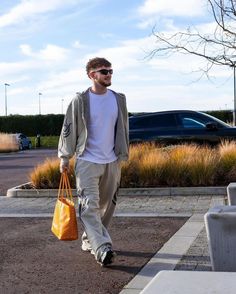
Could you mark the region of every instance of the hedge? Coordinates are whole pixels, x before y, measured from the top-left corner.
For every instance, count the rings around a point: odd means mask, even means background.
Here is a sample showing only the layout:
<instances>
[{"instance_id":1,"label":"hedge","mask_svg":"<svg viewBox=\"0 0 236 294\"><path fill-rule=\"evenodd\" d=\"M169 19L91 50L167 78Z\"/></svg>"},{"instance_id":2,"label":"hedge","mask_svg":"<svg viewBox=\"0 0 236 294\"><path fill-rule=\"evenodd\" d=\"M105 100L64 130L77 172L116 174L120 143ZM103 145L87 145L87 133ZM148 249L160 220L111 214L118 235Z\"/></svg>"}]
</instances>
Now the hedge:
<instances>
[{"instance_id":1,"label":"hedge","mask_svg":"<svg viewBox=\"0 0 236 294\"><path fill-rule=\"evenodd\" d=\"M0 116L0 132L5 133L23 133L29 136L35 136L39 134L43 136L52 136L52 135L56 136L60 135L64 117L64 115L60 114L49 114L47 115L18 115Z\"/></svg>"},{"instance_id":2,"label":"hedge","mask_svg":"<svg viewBox=\"0 0 236 294\"><path fill-rule=\"evenodd\" d=\"M22 132L28 136L36 136L38 133L42 136L60 136L61 128L63 123L64 115L60 114L49 114L47 115L18 115L0 116L0 132L5 133L18 133ZM205 111L205 112L222 120L228 123L233 121L232 111L228 110L220 111ZM128 114L131 115L131 113Z\"/></svg>"}]
</instances>

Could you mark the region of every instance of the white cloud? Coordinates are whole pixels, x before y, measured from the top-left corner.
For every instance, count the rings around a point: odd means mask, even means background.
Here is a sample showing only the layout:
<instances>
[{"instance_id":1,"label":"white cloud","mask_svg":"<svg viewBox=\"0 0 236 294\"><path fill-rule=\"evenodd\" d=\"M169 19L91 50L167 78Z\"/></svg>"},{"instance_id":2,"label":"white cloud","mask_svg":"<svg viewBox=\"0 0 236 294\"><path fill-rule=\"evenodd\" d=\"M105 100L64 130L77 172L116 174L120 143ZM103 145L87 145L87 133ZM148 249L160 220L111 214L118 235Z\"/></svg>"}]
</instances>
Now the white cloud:
<instances>
[{"instance_id":1,"label":"white cloud","mask_svg":"<svg viewBox=\"0 0 236 294\"><path fill-rule=\"evenodd\" d=\"M154 27L156 23L156 21L157 21L155 16L149 16L146 20L146 18L142 21L137 24L137 27L141 29L145 29L149 27Z\"/></svg>"},{"instance_id":2,"label":"white cloud","mask_svg":"<svg viewBox=\"0 0 236 294\"><path fill-rule=\"evenodd\" d=\"M101 38L108 40L116 37L115 34L111 33L107 33L104 32L100 33Z\"/></svg>"},{"instance_id":3,"label":"white cloud","mask_svg":"<svg viewBox=\"0 0 236 294\"><path fill-rule=\"evenodd\" d=\"M72 48L73 47L77 49L83 48L85 46L79 41L78 40L74 41L74 43L72 44Z\"/></svg>"},{"instance_id":4,"label":"white cloud","mask_svg":"<svg viewBox=\"0 0 236 294\"><path fill-rule=\"evenodd\" d=\"M41 1L35 0L22 0L19 4L14 7L7 13L1 16L0 17L0 28L15 24L17 24L33 18L34 16L56 10L67 5L74 4L76 4L76 0L39 0Z\"/></svg>"},{"instance_id":5,"label":"white cloud","mask_svg":"<svg viewBox=\"0 0 236 294\"><path fill-rule=\"evenodd\" d=\"M20 48L23 54L28 56L32 56L33 54L32 50L30 46L26 44L22 44L21 46L20 44Z\"/></svg>"},{"instance_id":6,"label":"white cloud","mask_svg":"<svg viewBox=\"0 0 236 294\"><path fill-rule=\"evenodd\" d=\"M18 88L12 87L14 88L9 89L8 94L9 92L9 96L21 94L25 94L29 92L31 88L29 86L27 87L16 87Z\"/></svg>"},{"instance_id":7,"label":"white cloud","mask_svg":"<svg viewBox=\"0 0 236 294\"><path fill-rule=\"evenodd\" d=\"M149 51L154 43L154 36L150 36L144 38L128 40L121 42L119 46L102 49L96 52L91 53L86 55L82 62L86 63L90 58L97 56L104 57L111 61L113 66L115 70L126 70L132 68L136 68L146 63L145 57L146 57Z\"/></svg>"},{"instance_id":8,"label":"white cloud","mask_svg":"<svg viewBox=\"0 0 236 294\"><path fill-rule=\"evenodd\" d=\"M172 16L185 16L189 17L202 15L204 12L204 3L206 6L206 2L203 0L181 0L177 3L172 0L146 0L142 6L138 8L138 11L141 16L159 15Z\"/></svg>"},{"instance_id":9,"label":"white cloud","mask_svg":"<svg viewBox=\"0 0 236 294\"><path fill-rule=\"evenodd\" d=\"M88 79L86 75L85 68L84 70L76 68L72 68L67 71L61 72L57 72L57 74L53 74L47 77L48 78L44 81L43 81L38 85L39 89L46 89L48 90L53 89L51 90L56 89L64 87L66 87L69 85L75 85L75 88L79 83L83 83L87 81Z\"/></svg>"},{"instance_id":10,"label":"white cloud","mask_svg":"<svg viewBox=\"0 0 236 294\"><path fill-rule=\"evenodd\" d=\"M30 46L26 44L19 45L21 50L24 55L38 59L44 60L47 61L62 61L66 59L67 58L70 51L68 49L60 47L55 45L49 44L43 49L42 49L37 52L33 52Z\"/></svg>"},{"instance_id":11,"label":"white cloud","mask_svg":"<svg viewBox=\"0 0 236 294\"><path fill-rule=\"evenodd\" d=\"M36 68L37 64L35 62L29 61L20 61L18 62L1 62L0 65L0 76L1 80L4 76L6 77L11 75L18 74L21 72L34 68ZM38 65L39 67L39 64Z\"/></svg>"},{"instance_id":12,"label":"white cloud","mask_svg":"<svg viewBox=\"0 0 236 294\"><path fill-rule=\"evenodd\" d=\"M70 50L61 47L49 44L48 44L45 49L40 50L39 55L39 57L45 60L51 60L60 61L66 59L68 55L69 51Z\"/></svg>"},{"instance_id":13,"label":"white cloud","mask_svg":"<svg viewBox=\"0 0 236 294\"><path fill-rule=\"evenodd\" d=\"M168 85L164 85L158 84L154 85L152 84L148 87L144 87L141 83L136 85L135 87L125 85L122 89L125 93L127 98L128 108L129 112L156 111L180 109L205 110L215 110L224 109L226 104L228 108L232 105L230 91L230 86L227 92L218 88L214 85L209 83L202 84L200 88L198 83L194 83L190 85L176 85L170 81Z\"/></svg>"},{"instance_id":14,"label":"white cloud","mask_svg":"<svg viewBox=\"0 0 236 294\"><path fill-rule=\"evenodd\" d=\"M70 49L67 49L53 45L48 45L44 48L38 51L33 51L31 47L26 44L20 46L21 51L24 55L28 57L27 59L14 62L0 62L0 79L10 83L17 83L22 82L25 80L34 80L39 74L44 76L45 80L53 72L59 72L66 68L67 70L71 63L74 67L74 62L71 58L70 52L71 53ZM35 71L37 71L37 75L35 75Z\"/></svg>"}]
</instances>

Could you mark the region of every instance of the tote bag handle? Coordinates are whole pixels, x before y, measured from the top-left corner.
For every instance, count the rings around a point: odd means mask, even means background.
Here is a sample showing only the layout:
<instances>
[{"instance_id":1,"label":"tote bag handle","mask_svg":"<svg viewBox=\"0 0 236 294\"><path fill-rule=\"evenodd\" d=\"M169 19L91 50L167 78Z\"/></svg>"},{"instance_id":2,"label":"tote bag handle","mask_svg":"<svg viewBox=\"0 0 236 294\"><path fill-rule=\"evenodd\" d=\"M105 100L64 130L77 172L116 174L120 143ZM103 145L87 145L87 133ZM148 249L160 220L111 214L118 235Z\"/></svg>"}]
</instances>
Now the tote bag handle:
<instances>
[{"instance_id":1,"label":"tote bag handle","mask_svg":"<svg viewBox=\"0 0 236 294\"><path fill-rule=\"evenodd\" d=\"M61 175L59 187L58 192L58 199L61 198L65 198L65 197L73 201L73 198L70 184L67 172L63 172Z\"/></svg>"}]
</instances>

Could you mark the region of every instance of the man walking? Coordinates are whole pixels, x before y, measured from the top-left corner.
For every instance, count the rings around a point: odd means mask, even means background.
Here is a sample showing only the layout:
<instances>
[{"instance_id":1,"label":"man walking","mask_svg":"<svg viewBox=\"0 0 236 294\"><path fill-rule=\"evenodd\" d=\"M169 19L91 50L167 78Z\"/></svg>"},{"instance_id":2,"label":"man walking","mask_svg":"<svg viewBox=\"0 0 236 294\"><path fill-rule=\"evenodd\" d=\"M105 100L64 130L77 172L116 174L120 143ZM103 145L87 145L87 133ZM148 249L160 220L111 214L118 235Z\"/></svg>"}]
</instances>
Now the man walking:
<instances>
[{"instance_id":1,"label":"man walking","mask_svg":"<svg viewBox=\"0 0 236 294\"><path fill-rule=\"evenodd\" d=\"M85 231L82 236L82 250L89 251L95 255L95 259L103 266L111 264L115 256L112 246L112 241L107 229L115 209L117 193L120 181L120 161L128 159L128 116L125 95L113 91L107 88L111 85L111 80L113 72L110 62L104 58L97 57L89 60L86 66L87 75L92 80L92 86L84 92L80 93L72 100L67 109L59 142L58 151L58 155L61 160L60 167L61 172L68 170L69 164L69 160L75 153L76 159L75 170L79 204L79 215Z\"/></svg>"}]
</instances>

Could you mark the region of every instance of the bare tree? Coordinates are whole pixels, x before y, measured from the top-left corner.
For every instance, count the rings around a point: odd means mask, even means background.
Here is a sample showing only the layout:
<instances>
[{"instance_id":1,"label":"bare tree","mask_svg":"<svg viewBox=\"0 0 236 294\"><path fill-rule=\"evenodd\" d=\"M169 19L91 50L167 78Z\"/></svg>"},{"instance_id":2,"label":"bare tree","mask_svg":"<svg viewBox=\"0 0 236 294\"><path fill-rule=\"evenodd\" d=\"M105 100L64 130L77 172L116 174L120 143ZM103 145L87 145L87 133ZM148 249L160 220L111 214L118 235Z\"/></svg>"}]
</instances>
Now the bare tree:
<instances>
[{"instance_id":1,"label":"bare tree","mask_svg":"<svg viewBox=\"0 0 236 294\"><path fill-rule=\"evenodd\" d=\"M178 32L171 35L163 33L157 31L156 26L153 30L153 35L155 36L157 45L155 49L151 51L149 55L152 59L155 55L164 56L168 56L171 54L177 53L191 54L206 60L205 67L200 69L204 75L208 75L213 66L224 66L233 67L234 71L234 125L236 125L236 91L235 70L236 64L235 60L236 56L236 0L206 0L206 2L209 6L215 24L212 28L212 32L206 33L200 31L192 27L188 28L183 32Z\"/></svg>"}]
</instances>

